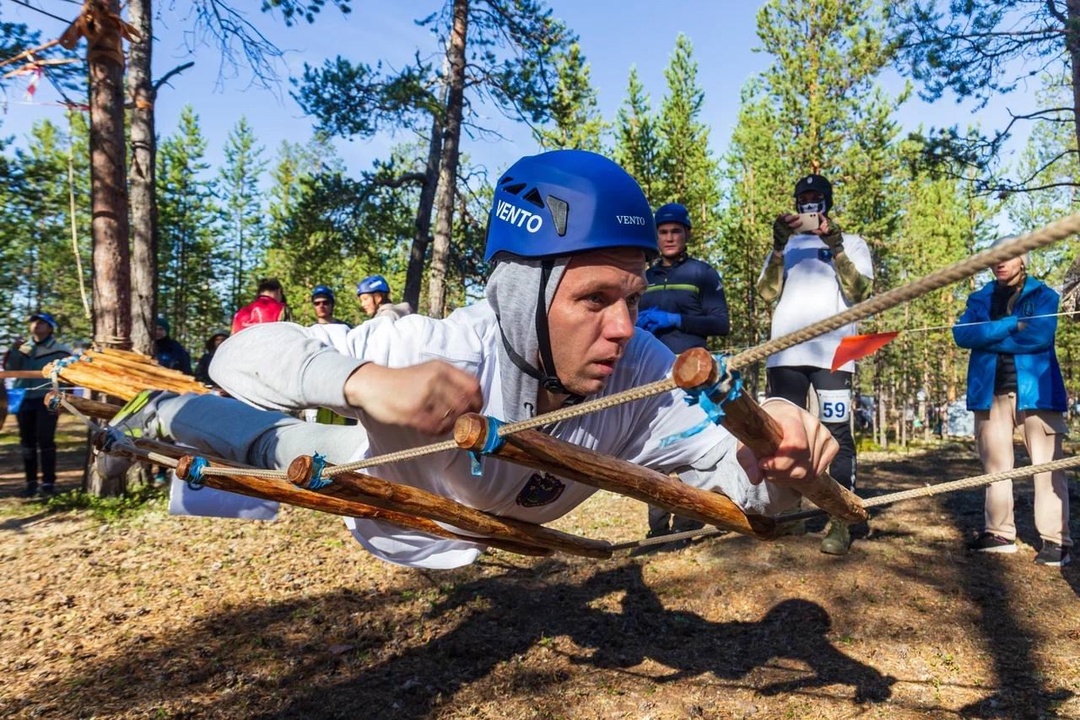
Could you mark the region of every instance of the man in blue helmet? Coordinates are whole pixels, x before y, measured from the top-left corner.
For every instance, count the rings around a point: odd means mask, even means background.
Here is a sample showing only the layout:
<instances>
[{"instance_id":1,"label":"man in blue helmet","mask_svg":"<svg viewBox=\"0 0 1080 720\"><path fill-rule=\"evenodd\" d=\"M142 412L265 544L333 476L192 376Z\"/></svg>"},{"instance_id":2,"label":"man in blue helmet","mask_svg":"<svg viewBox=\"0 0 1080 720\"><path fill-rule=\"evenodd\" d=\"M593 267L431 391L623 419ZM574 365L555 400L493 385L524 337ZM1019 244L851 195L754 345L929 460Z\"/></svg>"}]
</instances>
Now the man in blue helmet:
<instances>
[{"instance_id":1,"label":"man in blue helmet","mask_svg":"<svg viewBox=\"0 0 1080 720\"><path fill-rule=\"evenodd\" d=\"M54 491L56 476L56 455L55 434L58 416L47 409L44 398L51 386L39 378L22 378L14 380L13 389L22 389L23 395L16 417L18 422L20 446L26 480L25 497L33 497L38 490L38 471L40 467L41 495L49 495ZM28 317L30 340L15 338L3 361L5 370L22 371L40 371L47 365L70 355L70 349L55 339L59 326L55 318L48 312L38 312Z\"/></svg>"},{"instance_id":2,"label":"man in blue helmet","mask_svg":"<svg viewBox=\"0 0 1080 720\"><path fill-rule=\"evenodd\" d=\"M407 302L393 303L390 298L391 292L390 287L386 279L381 275L376 274L364 278L357 286L357 298L364 312L371 318L389 318L393 320L412 314L412 308Z\"/></svg>"},{"instance_id":3,"label":"man in blue helmet","mask_svg":"<svg viewBox=\"0 0 1080 720\"><path fill-rule=\"evenodd\" d=\"M348 328L348 323L334 317L334 312L336 301L335 295L331 288L325 285L321 284L313 288L311 294L311 300L316 318L316 324L335 324L344 325Z\"/></svg>"},{"instance_id":4,"label":"man in blue helmet","mask_svg":"<svg viewBox=\"0 0 1080 720\"><path fill-rule=\"evenodd\" d=\"M771 322L771 338L783 336L843 311L869 297L873 281L872 257L864 240L858 235L843 233L833 217L833 193L831 183L822 175L812 174L799 179L794 189L795 213L780 213L773 224L773 245L757 284L757 291L765 301L777 300ZM766 361L768 396L785 398L806 408L810 388L816 392L819 416L839 444L840 450L830 469L831 475L841 484L854 491L856 484L856 448L851 428L853 360L832 371L832 361L842 337L857 333L856 324L852 323L772 355ZM838 519L832 519L820 550L826 554L843 555L848 552L851 540L849 527ZM813 227L802 225L808 219Z\"/></svg>"},{"instance_id":5,"label":"man in blue helmet","mask_svg":"<svg viewBox=\"0 0 1080 720\"><path fill-rule=\"evenodd\" d=\"M676 354L695 347L706 347L710 336L726 336L730 329L728 310L723 288L718 272L709 265L688 255L687 248L692 228L689 212L683 204L667 203L655 212L659 251L659 256L646 271L648 287L641 301L637 324L654 335ZM683 532L703 527L699 521L678 517L661 508L651 507L648 514L649 537Z\"/></svg>"},{"instance_id":6,"label":"man in blue helmet","mask_svg":"<svg viewBox=\"0 0 1080 720\"><path fill-rule=\"evenodd\" d=\"M635 328L638 302L645 290L644 263L657 252L651 209L637 182L615 163L590 151L560 150L520 159L498 179L489 219L486 259L496 263L485 289L485 299L439 320L414 314L392 322L366 322L344 335L330 326L307 328L284 323L255 326L223 343L210 373L236 401L212 396L158 396L131 421L206 452L261 466L284 467L297 456L318 451L335 463L426 445L450 433L459 414L476 411L506 421L522 420L583 399L604 396L665 378L675 356L652 336ZM672 444L661 441L702 423L703 411L684 402L681 392L672 392L560 422L548 431L556 438L665 472L677 472L686 483L722 492L751 512L771 513L792 505L797 495L789 486L824 468L835 452L835 443L817 420L792 404L778 399L764 405L785 431L784 447L776 456L757 459L720 427L711 425ZM436 493L482 511L544 524L565 514L593 494L594 488L489 457L476 477L468 453L448 452L413 461L370 467L371 474ZM483 544L442 538L366 518L345 521L361 545L382 559L407 566L450 569L474 561L483 550ZM337 428L301 423L280 412L319 404L358 418L362 428Z\"/></svg>"}]
</instances>

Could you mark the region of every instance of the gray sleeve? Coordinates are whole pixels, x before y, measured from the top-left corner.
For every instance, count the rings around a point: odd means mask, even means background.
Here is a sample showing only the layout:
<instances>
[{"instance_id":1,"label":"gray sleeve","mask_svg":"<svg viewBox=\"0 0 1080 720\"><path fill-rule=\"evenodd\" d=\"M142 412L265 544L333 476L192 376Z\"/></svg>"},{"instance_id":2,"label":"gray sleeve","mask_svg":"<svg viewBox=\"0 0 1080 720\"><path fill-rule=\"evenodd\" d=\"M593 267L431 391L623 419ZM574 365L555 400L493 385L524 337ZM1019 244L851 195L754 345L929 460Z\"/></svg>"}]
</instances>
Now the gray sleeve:
<instances>
[{"instance_id":1,"label":"gray sleeve","mask_svg":"<svg viewBox=\"0 0 1080 720\"><path fill-rule=\"evenodd\" d=\"M210 367L210 377L230 395L256 407L286 411L305 408L322 407L349 412L349 407L344 396L345 381L364 361L341 353L314 336L314 332L292 323L265 323L251 326L227 339L216 352Z\"/></svg>"}]
</instances>

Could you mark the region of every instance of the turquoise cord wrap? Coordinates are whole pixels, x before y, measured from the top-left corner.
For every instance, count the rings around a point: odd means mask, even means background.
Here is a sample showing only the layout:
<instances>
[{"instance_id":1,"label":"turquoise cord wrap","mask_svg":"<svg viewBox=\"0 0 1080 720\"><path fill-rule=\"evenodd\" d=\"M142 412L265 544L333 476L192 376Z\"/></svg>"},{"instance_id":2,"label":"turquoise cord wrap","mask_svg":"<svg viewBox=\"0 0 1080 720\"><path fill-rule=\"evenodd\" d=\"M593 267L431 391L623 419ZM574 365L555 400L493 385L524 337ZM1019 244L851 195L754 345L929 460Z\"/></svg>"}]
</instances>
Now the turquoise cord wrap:
<instances>
[{"instance_id":1,"label":"turquoise cord wrap","mask_svg":"<svg viewBox=\"0 0 1080 720\"><path fill-rule=\"evenodd\" d=\"M54 391L59 391L59 373L63 368L76 362L84 361L91 362L91 358L80 355L70 355L56 361L50 374L50 381Z\"/></svg>"},{"instance_id":2,"label":"turquoise cord wrap","mask_svg":"<svg viewBox=\"0 0 1080 720\"><path fill-rule=\"evenodd\" d=\"M679 441L695 435L711 425L720 425L725 415L722 407L725 403L738 397L743 390L743 383L739 371L727 371L724 355L714 355L719 371L719 380L713 385L686 390L684 399L688 405L699 405L706 414L707 418L696 425L681 432L666 437L661 440L660 446L665 448ZM730 383L725 392L725 386Z\"/></svg>"},{"instance_id":3,"label":"turquoise cord wrap","mask_svg":"<svg viewBox=\"0 0 1080 720\"><path fill-rule=\"evenodd\" d=\"M505 443L504 438L500 437L497 431L506 423L490 416L485 416L487 427L484 445L480 449L469 451L471 459L471 471L473 476L479 477L482 473L482 466L481 459L483 455L489 455L500 449Z\"/></svg>"},{"instance_id":4,"label":"turquoise cord wrap","mask_svg":"<svg viewBox=\"0 0 1080 720\"><path fill-rule=\"evenodd\" d=\"M326 457L316 452L312 456L313 465L312 472L312 476L307 485L307 489L315 491L326 487L333 483L332 478L322 476L323 471L326 467Z\"/></svg>"},{"instance_id":5,"label":"turquoise cord wrap","mask_svg":"<svg viewBox=\"0 0 1080 720\"><path fill-rule=\"evenodd\" d=\"M204 457L194 456L187 473L186 483L188 488L194 491L202 490L204 486L203 471L210 464Z\"/></svg>"}]
</instances>

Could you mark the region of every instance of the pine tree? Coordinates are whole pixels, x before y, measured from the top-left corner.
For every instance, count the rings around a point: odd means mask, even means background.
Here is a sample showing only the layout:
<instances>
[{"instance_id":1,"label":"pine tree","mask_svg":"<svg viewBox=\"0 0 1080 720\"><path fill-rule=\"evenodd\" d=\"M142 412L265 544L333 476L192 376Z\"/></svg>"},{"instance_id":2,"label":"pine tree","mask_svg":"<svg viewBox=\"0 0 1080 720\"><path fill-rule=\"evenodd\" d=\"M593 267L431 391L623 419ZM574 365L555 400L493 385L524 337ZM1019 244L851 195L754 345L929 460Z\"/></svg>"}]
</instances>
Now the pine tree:
<instances>
[{"instance_id":1,"label":"pine tree","mask_svg":"<svg viewBox=\"0 0 1080 720\"><path fill-rule=\"evenodd\" d=\"M616 140L614 150L614 159L637 180L643 189L651 205L656 206L660 195L659 176L657 165L660 149L656 118L651 107L651 101L642 84L635 67L631 67L626 98L618 111L615 127Z\"/></svg>"},{"instance_id":2,"label":"pine tree","mask_svg":"<svg viewBox=\"0 0 1080 720\"><path fill-rule=\"evenodd\" d=\"M552 98L551 109L552 121L549 126L536 128L533 133L541 147L547 150L569 148L603 152L602 136L607 127L598 111L597 94L590 81L590 69L578 43L574 41L565 52L559 54L556 65L558 83Z\"/></svg>"},{"instance_id":3,"label":"pine tree","mask_svg":"<svg viewBox=\"0 0 1080 720\"><path fill-rule=\"evenodd\" d=\"M170 322L172 336L188 347L201 343L211 328L226 325L230 315L216 289L225 256L216 243L214 227L222 212L214 201L214 182L207 177L210 166L204 159L206 147L194 110L189 105L182 110L176 134L165 139L159 146L157 175L160 238L158 312Z\"/></svg>"},{"instance_id":4,"label":"pine tree","mask_svg":"<svg viewBox=\"0 0 1080 720\"><path fill-rule=\"evenodd\" d=\"M693 239L698 243L713 238L717 228L717 206L719 199L718 164L709 149L709 128L700 119L704 101L704 92L697 82L697 64L692 57L692 45L688 37L680 33L676 40L675 49L666 69L667 92L662 103L658 123L659 151L657 157L660 196L655 203L678 202L688 207L693 225Z\"/></svg>"},{"instance_id":5,"label":"pine tree","mask_svg":"<svg viewBox=\"0 0 1080 720\"><path fill-rule=\"evenodd\" d=\"M260 185L267 163L262 159L263 147L258 145L248 121L242 116L227 138L224 153L224 166L219 170L217 188L223 211L220 234L223 239L218 250L226 255L226 266L221 291L229 306L238 308L246 302L246 288L252 284L257 259L266 252L266 231Z\"/></svg>"}]
</instances>

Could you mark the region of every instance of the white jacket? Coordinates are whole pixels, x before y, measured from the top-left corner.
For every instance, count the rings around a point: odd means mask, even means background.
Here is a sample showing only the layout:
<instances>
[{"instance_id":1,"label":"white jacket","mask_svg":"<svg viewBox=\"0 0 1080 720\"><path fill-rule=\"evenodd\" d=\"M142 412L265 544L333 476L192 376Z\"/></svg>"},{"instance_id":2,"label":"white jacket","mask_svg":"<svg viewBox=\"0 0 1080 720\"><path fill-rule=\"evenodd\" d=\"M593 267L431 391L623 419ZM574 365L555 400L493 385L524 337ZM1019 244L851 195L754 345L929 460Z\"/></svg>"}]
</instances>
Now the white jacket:
<instances>
[{"instance_id":1,"label":"white jacket","mask_svg":"<svg viewBox=\"0 0 1080 720\"><path fill-rule=\"evenodd\" d=\"M842 294L830 250L819 235L805 233L792 236L784 248L784 282L781 294L772 316L770 340L781 337L844 311L850 307ZM766 360L766 367L787 367L806 366L829 369L842 337L857 334L857 323L851 323L772 355ZM845 252L862 276L873 278L872 256L864 240L859 236L844 233L843 242ZM839 369L846 372L854 372L854 361L849 361ZM767 258L762 274L769 263Z\"/></svg>"},{"instance_id":2,"label":"white jacket","mask_svg":"<svg viewBox=\"0 0 1080 720\"><path fill-rule=\"evenodd\" d=\"M283 410L323 405L343 415L358 417L364 429L358 428L356 459L430 444L438 440L401 427L384 425L345 403L344 380L365 361L391 367L406 367L437 358L478 377L485 400L483 414L503 418L498 346L500 340L496 317L486 300L439 320L413 314L397 320L375 319L346 332L343 326L321 325L308 328L286 323L254 325L229 339L217 352L211 375L230 395L260 407ZM711 425L694 435L662 447L661 441L699 424L706 416L697 406L688 406L679 390L558 423L547 431L556 438L665 472L694 465L707 471L685 473L684 480L700 487L719 490L750 512L772 513L793 503L793 492L764 483L753 487L735 458L736 442L724 429ZM375 476L427 490L479 510L536 523L547 523L569 512L596 491L593 487L555 478L518 465L485 457L480 477L472 475L469 453L454 451L363 470ZM378 557L400 564L436 568L456 567L474 561L484 546L436 537L372 520L350 519L346 522L359 542ZM673 354L649 333L638 330L601 395L607 395L665 378L673 363ZM272 358L272 366L256 362L259 358Z\"/></svg>"}]
</instances>

